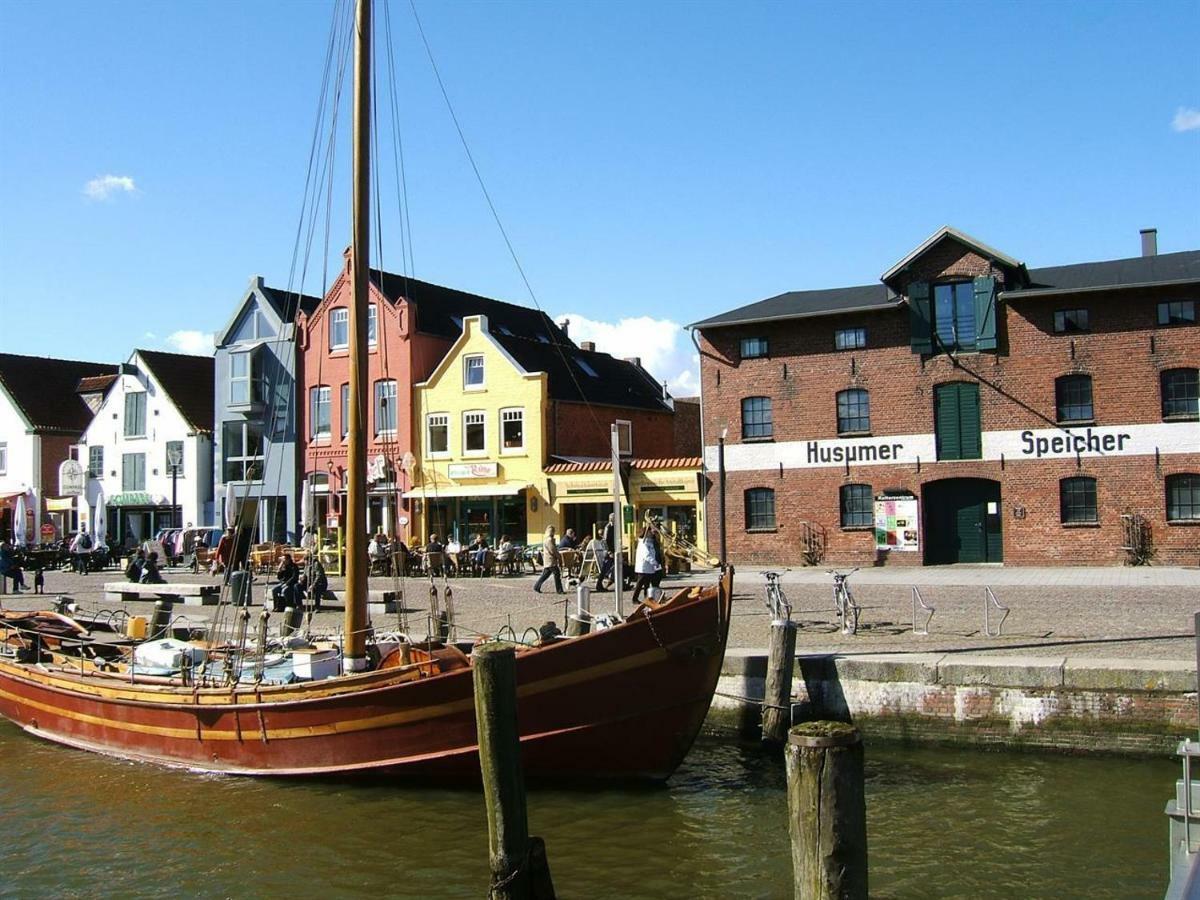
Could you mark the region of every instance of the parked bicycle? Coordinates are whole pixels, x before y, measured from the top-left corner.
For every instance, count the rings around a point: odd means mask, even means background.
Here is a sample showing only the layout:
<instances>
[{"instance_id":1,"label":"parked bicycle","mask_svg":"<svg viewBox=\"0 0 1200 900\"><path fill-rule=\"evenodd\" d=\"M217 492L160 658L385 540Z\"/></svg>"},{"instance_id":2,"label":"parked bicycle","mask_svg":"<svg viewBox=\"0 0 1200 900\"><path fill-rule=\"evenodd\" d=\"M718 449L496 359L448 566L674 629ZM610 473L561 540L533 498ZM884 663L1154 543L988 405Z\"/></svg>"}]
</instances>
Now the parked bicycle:
<instances>
[{"instance_id":1,"label":"parked bicycle","mask_svg":"<svg viewBox=\"0 0 1200 900\"><path fill-rule=\"evenodd\" d=\"M835 606L839 617L842 634L854 635L857 631L859 616L861 609L853 597L848 581L851 575L859 570L857 566L848 572L842 573L832 570L827 570L827 574L832 575L834 580L833 590Z\"/></svg>"},{"instance_id":2,"label":"parked bicycle","mask_svg":"<svg viewBox=\"0 0 1200 900\"><path fill-rule=\"evenodd\" d=\"M781 582L781 575L790 570L786 569L782 572L766 571L762 573L766 580L766 605L771 614L774 621L790 621L792 610L791 606L785 595Z\"/></svg>"}]
</instances>

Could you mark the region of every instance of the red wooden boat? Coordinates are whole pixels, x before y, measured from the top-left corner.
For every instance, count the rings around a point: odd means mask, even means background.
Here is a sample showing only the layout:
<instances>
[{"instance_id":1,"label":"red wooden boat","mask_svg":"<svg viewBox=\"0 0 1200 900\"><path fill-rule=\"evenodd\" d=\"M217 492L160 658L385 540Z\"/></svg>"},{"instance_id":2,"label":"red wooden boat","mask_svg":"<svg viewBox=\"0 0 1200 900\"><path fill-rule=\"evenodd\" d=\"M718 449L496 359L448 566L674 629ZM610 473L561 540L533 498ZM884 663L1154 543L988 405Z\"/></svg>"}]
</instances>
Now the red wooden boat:
<instances>
[{"instance_id":1,"label":"red wooden boat","mask_svg":"<svg viewBox=\"0 0 1200 900\"><path fill-rule=\"evenodd\" d=\"M374 671L322 680L279 685L244 683L231 687L186 686L182 677L131 676L120 670L106 672L76 656L82 633L61 616L9 613L0 622L8 646L24 646L27 662L0 656L0 713L33 735L91 751L196 770L252 775L303 776L373 773L478 780L472 677L468 657L452 647L414 645L407 666L387 660ZM682 761L701 728L719 677L729 624L731 574L715 586L681 591L661 604L642 604L622 625L520 651L517 658L519 721L524 766L529 777L666 779ZM40 641L42 650L31 660L28 649Z\"/></svg>"}]
</instances>

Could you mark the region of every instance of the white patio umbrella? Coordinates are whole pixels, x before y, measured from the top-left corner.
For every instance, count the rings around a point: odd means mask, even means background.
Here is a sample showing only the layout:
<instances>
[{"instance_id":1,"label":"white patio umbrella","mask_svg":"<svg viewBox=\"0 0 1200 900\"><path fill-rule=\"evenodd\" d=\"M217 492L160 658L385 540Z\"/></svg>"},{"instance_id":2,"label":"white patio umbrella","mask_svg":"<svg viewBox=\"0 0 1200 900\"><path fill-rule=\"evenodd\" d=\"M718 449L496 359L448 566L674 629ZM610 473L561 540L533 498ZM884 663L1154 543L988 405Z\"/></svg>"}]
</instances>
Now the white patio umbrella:
<instances>
[{"instance_id":1,"label":"white patio umbrella","mask_svg":"<svg viewBox=\"0 0 1200 900\"><path fill-rule=\"evenodd\" d=\"M25 494L23 493L17 497L15 508L13 530L14 544L18 546L25 545L27 537L26 516L26 505Z\"/></svg>"},{"instance_id":2,"label":"white patio umbrella","mask_svg":"<svg viewBox=\"0 0 1200 900\"><path fill-rule=\"evenodd\" d=\"M311 523L311 485L309 479L306 477L303 482L300 500L300 509L301 529L302 533Z\"/></svg>"},{"instance_id":3,"label":"white patio umbrella","mask_svg":"<svg viewBox=\"0 0 1200 900\"><path fill-rule=\"evenodd\" d=\"M97 495L96 504L94 510L94 518L92 532L94 544L98 546L102 544L106 544L106 510L105 498L102 491Z\"/></svg>"},{"instance_id":4,"label":"white patio umbrella","mask_svg":"<svg viewBox=\"0 0 1200 900\"><path fill-rule=\"evenodd\" d=\"M234 483L230 482L227 484L225 508L225 523L227 527L234 527L236 520L236 495Z\"/></svg>"}]
</instances>

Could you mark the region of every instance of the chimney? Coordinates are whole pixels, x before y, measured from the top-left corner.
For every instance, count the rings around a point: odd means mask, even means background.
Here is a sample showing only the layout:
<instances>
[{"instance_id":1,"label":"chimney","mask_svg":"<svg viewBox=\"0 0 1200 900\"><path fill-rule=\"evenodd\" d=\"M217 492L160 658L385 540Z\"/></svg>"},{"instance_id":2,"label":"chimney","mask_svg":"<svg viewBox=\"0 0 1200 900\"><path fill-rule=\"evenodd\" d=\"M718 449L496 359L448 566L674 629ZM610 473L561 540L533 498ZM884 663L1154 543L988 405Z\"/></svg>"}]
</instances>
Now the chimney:
<instances>
[{"instance_id":1,"label":"chimney","mask_svg":"<svg viewBox=\"0 0 1200 900\"><path fill-rule=\"evenodd\" d=\"M1140 229L1141 241L1141 253L1142 257L1157 256L1157 228Z\"/></svg>"},{"instance_id":2,"label":"chimney","mask_svg":"<svg viewBox=\"0 0 1200 900\"><path fill-rule=\"evenodd\" d=\"M641 361L640 357L628 357L623 359L625 362L630 363L639 368L641 368Z\"/></svg>"},{"instance_id":3,"label":"chimney","mask_svg":"<svg viewBox=\"0 0 1200 900\"><path fill-rule=\"evenodd\" d=\"M591 341L580 341L580 349L590 352L595 352L595 343Z\"/></svg>"},{"instance_id":4,"label":"chimney","mask_svg":"<svg viewBox=\"0 0 1200 900\"><path fill-rule=\"evenodd\" d=\"M560 323L560 327L565 336L569 337L569 333L570 319L565 319Z\"/></svg>"}]
</instances>

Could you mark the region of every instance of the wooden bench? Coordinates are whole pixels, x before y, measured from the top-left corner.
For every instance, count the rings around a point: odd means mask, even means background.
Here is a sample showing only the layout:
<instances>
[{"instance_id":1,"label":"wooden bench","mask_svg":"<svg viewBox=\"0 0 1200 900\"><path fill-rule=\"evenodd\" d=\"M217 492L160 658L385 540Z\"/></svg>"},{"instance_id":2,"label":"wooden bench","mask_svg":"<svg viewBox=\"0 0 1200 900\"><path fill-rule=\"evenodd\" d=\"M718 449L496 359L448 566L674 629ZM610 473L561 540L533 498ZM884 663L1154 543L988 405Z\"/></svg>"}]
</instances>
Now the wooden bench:
<instances>
[{"instance_id":1,"label":"wooden bench","mask_svg":"<svg viewBox=\"0 0 1200 900\"><path fill-rule=\"evenodd\" d=\"M105 602L150 601L158 599L168 599L188 605L216 605L220 600L220 584L186 583L177 582L158 584L126 582L111 582L104 585Z\"/></svg>"}]
</instances>

